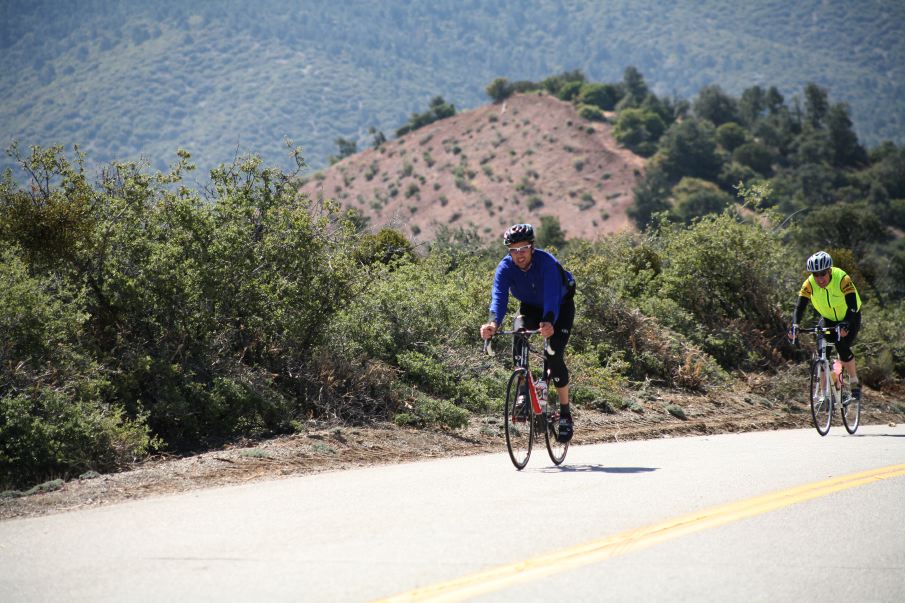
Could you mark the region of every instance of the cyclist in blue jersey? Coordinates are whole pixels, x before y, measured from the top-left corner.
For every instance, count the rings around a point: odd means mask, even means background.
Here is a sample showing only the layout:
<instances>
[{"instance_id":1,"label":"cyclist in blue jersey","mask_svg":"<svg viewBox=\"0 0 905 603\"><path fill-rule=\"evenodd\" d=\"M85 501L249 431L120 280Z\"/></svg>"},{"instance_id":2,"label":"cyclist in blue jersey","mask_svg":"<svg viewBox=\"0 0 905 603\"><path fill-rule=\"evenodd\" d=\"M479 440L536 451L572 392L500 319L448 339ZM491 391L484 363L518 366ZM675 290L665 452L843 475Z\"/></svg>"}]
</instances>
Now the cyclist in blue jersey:
<instances>
[{"instance_id":1,"label":"cyclist in blue jersey","mask_svg":"<svg viewBox=\"0 0 905 603\"><path fill-rule=\"evenodd\" d=\"M544 372L556 387L560 405L560 441L569 441L573 434L573 424L569 401L569 373L565 363L565 349L575 317L574 295L576 286L573 275L565 270L552 254L534 247L535 235L531 224L515 224L506 231L503 238L508 251L497 267L493 283L490 307L490 321L481 326L480 332L483 339L490 339L502 323L507 311L510 292L520 302L519 315L524 317L520 327L540 330L542 336L547 338L552 353L545 352Z\"/></svg>"}]
</instances>

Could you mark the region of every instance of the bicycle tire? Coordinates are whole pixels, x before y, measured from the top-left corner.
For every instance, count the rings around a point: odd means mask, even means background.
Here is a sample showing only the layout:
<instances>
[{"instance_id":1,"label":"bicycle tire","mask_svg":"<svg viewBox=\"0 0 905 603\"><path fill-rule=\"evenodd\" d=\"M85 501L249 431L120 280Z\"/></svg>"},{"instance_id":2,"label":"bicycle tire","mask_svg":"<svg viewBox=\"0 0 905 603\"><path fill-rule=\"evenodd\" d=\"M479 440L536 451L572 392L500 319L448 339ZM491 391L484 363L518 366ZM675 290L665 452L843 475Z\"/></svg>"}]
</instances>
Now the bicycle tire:
<instances>
[{"instance_id":1,"label":"bicycle tire","mask_svg":"<svg viewBox=\"0 0 905 603\"><path fill-rule=\"evenodd\" d=\"M809 389L811 413L814 425L817 431L821 436L825 436L829 431L832 417L833 405L832 397L834 394L829 389L834 386L829 382L831 374L828 362L824 360L815 360L812 364Z\"/></svg>"},{"instance_id":2,"label":"bicycle tire","mask_svg":"<svg viewBox=\"0 0 905 603\"><path fill-rule=\"evenodd\" d=\"M857 430L860 422L861 400L852 398L848 375L844 375L843 386L841 393L841 405L840 410L844 427L849 434L854 434Z\"/></svg>"},{"instance_id":3,"label":"bicycle tire","mask_svg":"<svg viewBox=\"0 0 905 603\"><path fill-rule=\"evenodd\" d=\"M546 425L545 434L546 448L553 463L558 466L564 461L569 447L570 442L560 442L558 438L559 432L559 411L550 412L548 402L548 410L544 414L544 421Z\"/></svg>"},{"instance_id":4,"label":"bicycle tire","mask_svg":"<svg viewBox=\"0 0 905 603\"><path fill-rule=\"evenodd\" d=\"M517 408L518 394L520 388L525 382L526 371L522 369L516 369L508 381L503 416L507 448L511 461L518 471L522 469L527 465L531 453L534 437L534 419L530 401L526 399L521 408Z\"/></svg>"}]
</instances>

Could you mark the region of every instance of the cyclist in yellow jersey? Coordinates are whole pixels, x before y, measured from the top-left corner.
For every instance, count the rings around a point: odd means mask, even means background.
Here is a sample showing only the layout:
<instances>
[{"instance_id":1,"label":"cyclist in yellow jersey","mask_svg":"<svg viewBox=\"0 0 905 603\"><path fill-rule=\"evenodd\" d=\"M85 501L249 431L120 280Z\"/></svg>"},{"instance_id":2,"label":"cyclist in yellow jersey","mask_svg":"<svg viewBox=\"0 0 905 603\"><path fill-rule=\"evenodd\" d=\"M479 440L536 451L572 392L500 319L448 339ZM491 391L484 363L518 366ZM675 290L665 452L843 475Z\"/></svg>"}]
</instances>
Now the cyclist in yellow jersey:
<instances>
[{"instance_id":1,"label":"cyclist in yellow jersey","mask_svg":"<svg viewBox=\"0 0 905 603\"><path fill-rule=\"evenodd\" d=\"M799 326L799 322L809 302L821 317L818 324L828 327L840 326L840 339L836 335L828 336L828 341L835 343L842 364L850 379L852 396L857 399L861 399L861 389L857 374L855 357L851 349L861 325L861 301L860 296L849 275L841 269L833 266L831 256L823 251L819 251L807 259L806 270L812 274L804 281L799 294L798 303L792 315L792 327L789 333L790 339L795 339Z\"/></svg>"}]
</instances>

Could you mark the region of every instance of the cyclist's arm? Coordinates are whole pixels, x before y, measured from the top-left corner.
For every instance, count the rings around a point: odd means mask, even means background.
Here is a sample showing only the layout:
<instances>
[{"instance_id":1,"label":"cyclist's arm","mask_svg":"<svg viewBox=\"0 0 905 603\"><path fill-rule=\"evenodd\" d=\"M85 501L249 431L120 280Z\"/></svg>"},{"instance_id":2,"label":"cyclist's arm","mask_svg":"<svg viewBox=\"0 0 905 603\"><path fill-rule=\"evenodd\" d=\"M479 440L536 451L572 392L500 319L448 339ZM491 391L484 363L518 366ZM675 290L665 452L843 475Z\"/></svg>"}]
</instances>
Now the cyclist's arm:
<instances>
[{"instance_id":1,"label":"cyclist's arm","mask_svg":"<svg viewBox=\"0 0 905 603\"><path fill-rule=\"evenodd\" d=\"M847 305L847 309L849 314L854 314L858 312L857 297L856 293L852 292L844 296Z\"/></svg>"},{"instance_id":2,"label":"cyclist's arm","mask_svg":"<svg viewBox=\"0 0 905 603\"><path fill-rule=\"evenodd\" d=\"M502 261L495 272L491 293L491 300L489 308L490 317L489 322L493 322L497 327L501 324L508 310L509 292L509 282L505 272L505 268Z\"/></svg>"},{"instance_id":3,"label":"cyclist's arm","mask_svg":"<svg viewBox=\"0 0 905 603\"><path fill-rule=\"evenodd\" d=\"M547 322L553 325L558 318L562 296L562 279L557 262L550 256L553 261L549 261L544 268L543 275L544 290L543 295L543 300L544 312L540 322Z\"/></svg>"},{"instance_id":4,"label":"cyclist's arm","mask_svg":"<svg viewBox=\"0 0 905 603\"><path fill-rule=\"evenodd\" d=\"M792 315L792 325L796 325L800 324L800 319L804 318L804 312L809 302L808 298L803 296L799 296L797 305Z\"/></svg>"}]
</instances>

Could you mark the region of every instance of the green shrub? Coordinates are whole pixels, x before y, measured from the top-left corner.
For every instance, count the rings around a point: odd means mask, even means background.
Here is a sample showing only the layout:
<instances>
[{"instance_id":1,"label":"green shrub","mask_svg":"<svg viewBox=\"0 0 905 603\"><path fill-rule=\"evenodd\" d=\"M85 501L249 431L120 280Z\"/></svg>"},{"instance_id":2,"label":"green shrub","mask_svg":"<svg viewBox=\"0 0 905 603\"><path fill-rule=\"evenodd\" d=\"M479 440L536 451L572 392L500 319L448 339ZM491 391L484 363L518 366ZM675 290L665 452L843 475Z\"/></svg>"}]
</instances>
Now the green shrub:
<instances>
[{"instance_id":1,"label":"green shrub","mask_svg":"<svg viewBox=\"0 0 905 603\"><path fill-rule=\"evenodd\" d=\"M614 351L611 346L601 343L590 350L572 354L569 359L570 381L570 395L572 402L580 406L587 406L601 409L609 412L623 407L622 390L627 384L626 376L629 372L630 368L624 359L624 352Z\"/></svg>"},{"instance_id":2,"label":"green shrub","mask_svg":"<svg viewBox=\"0 0 905 603\"><path fill-rule=\"evenodd\" d=\"M114 163L103 171L98 184L89 184L84 171L69 163L58 148L46 153L37 152L23 161L33 180L25 189L50 198L73 195L81 200L78 245L61 245L61 251L40 261L24 252L21 259L4 255L0 279L10 284L0 294L0 328L5 317L13 321L0 342L4 360L0 368L20 366L21 370L0 383L0 395L6 395L8 383L23 384L39 376L37 359L57 365L51 385L75 400L117 400L131 421L146 416L149 427L172 449L192 449L241 435L257 435L287 430L292 416L318 410L307 395L314 375L310 353L324 335L330 314L341 305L357 268L353 256L355 227L335 205L300 196L285 174L263 166L257 157L242 157L213 171L204 197L182 185L182 173L190 168L185 152L169 173L150 173L142 164ZM7 180L0 189L0 208L24 194ZM15 249L23 249L6 226L0 236ZM69 394L90 389L94 394ZM0 223L9 224L6 210ZM35 276L25 277L25 265Z\"/></svg>"},{"instance_id":3,"label":"green shrub","mask_svg":"<svg viewBox=\"0 0 905 603\"><path fill-rule=\"evenodd\" d=\"M719 145L730 153L740 146L745 143L749 136L747 130L735 122L727 122L719 126L716 130L716 138Z\"/></svg>"},{"instance_id":4,"label":"green shrub","mask_svg":"<svg viewBox=\"0 0 905 603\"><path fill-rule=\"evenodd\" d=\"M621 96L618 86L612 84L592 83L585 83L580 88L576 100L580 105L591 106L599 110L613 111Z\"/></svg>"},{"instance_id":5,"label":"green shrub","mask_svg":"<svg viewBox=\"0 0 905 603\"><path fill-rule=\"evenodd\" d=\"M620 111L614 125L613 134L617 141L639 154L646 157L653 155L656 150L657 143L666 130L666 125L658 114L649 110L633 108L629 108Z\"/></svg>"},{"instance_id":6,"label":"green shrub","mask_svg":"<svg viewBox=\"0 0 905 603\"><path fill-rule=\"evenodd\" d=\"M709 214L720 213L733 203L733 198L728 194L718 188L716 184L698 179L685 177L673 189L673 212L679 220L689 224L695 219Z\"/></svg>"},{"instance_id":7,"label":"green shrub","mask_svg":"<svg viewBox=\"0 0 905 603\"><path fill-rule=\"evenodd\" d=\"M7 249L0 256L0 487L33 483L52 477L78 474L87 469L113 470L139 458L159 443L149 436L144 417L127 418L122 407L109 402L113 393L101 367L78 344L87 337L84 330L89 316L84 309L85 298L69 291L65 283L53 275L32 277L15 249Z\"/></svg>"},{"instance_id":8,"label":"green shrub","mask_svg":"<svg viewBox=\"0 0 905 603\"><path fill-rule=\"evenodd\" d=\"M660 279L661 261L652 250L643 246L637 248L629 236L598 243L596 247L577 246L564 263L575 275L578 285L576 305L583 309L577 320L570 343L579 354L595 354L599 367L608 367L611 373L632 380L654 379L668 384L701 389L723 382L725 375L711 357L671 328L652 316L652 311L666 304L676 312L669 312L673 320L684 313L672 300L649 296ZM687 380L683 371L690 354L700 366L698 384ZM583 374L592 374L592 365L576 371L576 380ZM646 310L637 307L639 300Z\"/></svg>"},{"instance_id":9,"label":"green shrub","mask_svg":"<svg viewBox=\"0 0 905 603\"><path fill-rule=\"evenodd\" d=\"M578 109L578 113L581 118L591 121L605 122L606 119L602 110L595 106L591 105L579 105Z\"/></svg>"},{"instance_id":10,"label":"green shrub","mask_svg":"<svg viewBox=\"0 0 905 603\"><path fill-rule=\"evenodd\" d=\"M461 407L475 413L482 413L502 407L502 396L494 396L505 376L496 377L493 372L480 378L466 378L458 382L456 386L455 401Z\"/></svg>"},{"instance_id":11,"label":"green shrub","mask_svg":"<svg viewBox=\"0 0 905 603\"><path fill-rule=\"evenodd\" d=\"M884 384L889 382L895 375L895 365L892 350L888 349L881 349L876 354L866 357L858 369L859 378L866 384L876 389L881 388Z\"/></svg>"},{"instance_id":12,"label":"green shrub","mask_svg":"<svg viewBox=\"0 0 905 603\"><path fill-rule=\"evenodd\" d=\"M493 80L485 89L486 94L489 96L494 103L499 103L501 102L513 94L514 89L511 83L505 78L500 77Z\"/></svg>"},{"instance_id":13,"label":"green shrub","mask_svg":"<svg viewBox=\"0 0 905 603\"><path fill-rule=\"evenodd\" d=\"M361 237L354 254L355 259L361 264L368 265L378 262L385 264L392 264L401 260L414 260L412 243L401 233L393 229L383 228L376 235L366 234Z\"/></svg>"},{"instance_id":14,"label":"green shrub","mask_svg":"<svg viewBox=\"0 0 905 603\"><path fill-rule=\"evenodd\" d=\"M410 382L419 386L426 391L446 397L452 397L455 393L454 376L450 374L449 370L438 361L428 355L415 351L402 351L396 358L398 364Z\"/></svg>"},{"instance_id":15,"label":"green shrub","mask_svg":"<svg viewBox=\"0 0 905 603\"><path fill-rule=\"evenodd\" d=\"M458 350L467 345L476 350L474 326L486 312L491 276L474 258L440 250L431 253L416 263L402 264L391 270L385 267L374 267L373 273L363 278L363 289L347 301L345 308L330 325L332 349L340 352L346 357L355 357L361 354L392 363L400 353L416 350L429 355L447 344Z\"/></svg>"},{"instance_id":16,"label":"green shrub","mask_svg":"<svg viewBox=\"0 0 905 603\"><path fill-rule=\"evenodd\" d=\"M0 397L0 489L30 484L54 477L69 477L89 470L110 471L120 468L142 457L159 444L149 436L144 419L132 420L125 418L122 409L101 403L70 398L62 392L45 389L33 395L16 395Z\"/></svg>"},{"instance_id":17,"label":"green shrub","mask_svg":"<svg viewBox=\"0 0 905 603\"><path fill-rule=\"evenodd\" d=\"M681 406L673 404L668 404L665 408L668 413L673 416L679 419L683 420L687 420L687 416L684 410Z\"/></svg>"},{"instance_id":18,"label":"green shrub","mask_svg":"<svg viewBox=\"0 0 905 603\"><path fill-rule=\"evenodd\" d=\"M578 81L571 81L563 84L554 94L560 99L566 101L572 101L577 97L582 86L582 82Z\"/></svg>"},{"instance_id":19,"label":"green shrub","mask_svg":"<svg viewBox=\"0 0 905 603\"><path fill-rule=\"evenodd\" d=\"M493 379L479 367L461 365L457 367L448 364L452 360L465 358L466 354L461 351L446 349L436 357L415 351L404 351L397 356L397 361L405 379L426 393L449 400L462 407L474 412L484 412L493 405L490 393L504 377L491 374L498 379ZM477 375L472 377L468 373Z\"/></svg>"},{"instance_id":20,"label":"green shrub","mask_svg":"<svg viewBox=\"0 0 905 603\"><path fill-rule=\"evenodd\" d=\"M527 201L527 207L529 211L533 211L540 208L544 206L544 202L539 195L531 195Z\"/></svg>"},{"instance_id":21,"label":"green shrub","mask_svg":"<svg viewBox=\"0 0 905 603\"><path fill-rule=\"evenodd\" d=\"M893 380L905 378L905 305L901 304L885 307L873 302L864 301L862 308L863 317L862 328L853 348L858 360L858 370L859 378L872 387L878 388Z\"/></svg>"},{"instance_id":22,"label":"green shrub","mask_svg":"<svg viewBox=\"0 0 905 603\"><path fill-rule=\"evenodd\" d=\"M458 407L450 401L419 394L409 406L394 419L397 424L419 426L439 426L455 429L463 427L468 423L468 411Z\"/></svg>"},{"instance_id":23,"label":"green shrub","mask_svg":"<svg viewBox=\"0 0 905 603\"><path fill-rule=\"evenodd\" d=\"M656 288L652 292L659 303L645 306L662 322L678 330L691 341L716 358L724 369L750 368L762 362L773 362L775 342L785 330L785 313L779 308L790 309L795 302L793 291L797 291L797 276L788 268L797 264L774 232L757 224L744 223L726 213L718 216L706 216L689 227L663 226L657 231L657 244L664 259L659 277L651 283ZM748 352L755 354L754 362Z\"/></svg>"},{"instance_id":24,"label":"green shrub","mask_svg":"<svg viewBox=\"0 0 905 603\"><path fill-rule=\"evenodd\" d=\"M732 153L732 158L734 162L749 167L754 170L759 174L767 176L772 175L772 166L775 160L773 154L767 146L758 142L750 142L739 145Z\"/></svg>"}]
</instances>

